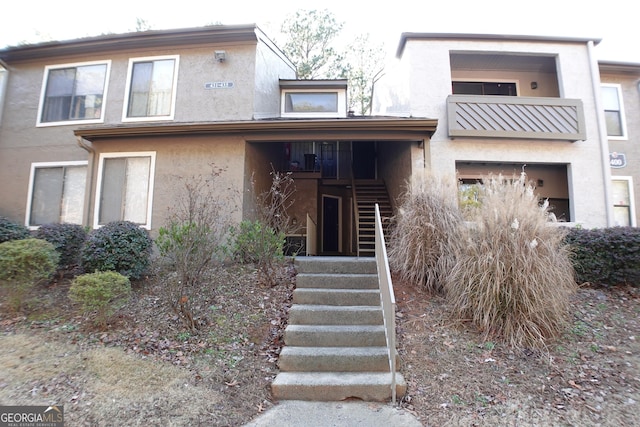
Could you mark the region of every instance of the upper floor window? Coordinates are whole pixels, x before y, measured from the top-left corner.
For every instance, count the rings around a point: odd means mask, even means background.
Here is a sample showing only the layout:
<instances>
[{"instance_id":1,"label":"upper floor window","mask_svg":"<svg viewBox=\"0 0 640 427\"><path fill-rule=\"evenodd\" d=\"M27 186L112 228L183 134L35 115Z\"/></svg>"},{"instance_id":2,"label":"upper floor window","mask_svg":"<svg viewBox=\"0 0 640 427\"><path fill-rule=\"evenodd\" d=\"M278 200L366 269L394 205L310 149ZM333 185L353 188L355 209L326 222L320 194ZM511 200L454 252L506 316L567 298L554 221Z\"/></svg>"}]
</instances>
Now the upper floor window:
<instances>
[{"instance_id":1,"label":"upper floor window","mask_svg":"<svg viewBox=\"0 0 640 427\"><path fill-rule=\"evenodd\" d=\"M104 118L104 112L103 105L106 98L106 84L109 72L110 61L75 64L70 64L45 67L45 70L38 116L38 125L85 123L95 123L102 122Z\"/></svg>"},{"instance_id":2,"label":"upper floor window","mask_svg":"<svg viewBox=\"0 0 640 427\"><path fill-rule=\"evenodd\" d=\"M82 224L85 188L87 161L54 162L35 163L31 164L30 185L26 213L26 225L33 228L44 224L57 223L63 223Z\"/></svg>"},{"instance_id":3,"label":"upper floor window","mask_svg":"<svg viewBox=\"0 0 640 427\"><path fill-rule=\"evenodd\" d=\"M517 96L517 88L516 83L510 82L484 82L462 81L454 81L452 84L452 94L477 95L492 95L513 96Z\"/></svg>"},{"instance_id":4,"label":"upper floor window","mask_svg":"<svg viewBox=\"0 0 640 427\"><path fill-rule=\"evenodd\" d=\"M346 80L280 80L281 96L281 117L346 117L346 96L347 84Z\"/></svg>"},{"instance_id":5,"label":"upper floor window","mask_svg":"<svg viewBox=\"0 0 640 427\"><path fill-rule=\"evenodd\" d=\"M135 152L131 153L101 153L98 174L98 191L95 208L95 228L113 221L130 221L150 229L155 163L155 152Z\"/></svg>"},{"instance_id":6,"label":"upper floor window","mask_svg":"<svg viewBox=\"0 0 640 427\"><path fill-rule=\"evenodd\" d=\"M128 72L123 121L164 120L171 120L174 116L178 64L179 56L165 56L161 57L135 58L130 60Z\"/></svg>"},{"instance_id":7,"label":"upper floor window","mask_svg":"<svg viewBox=\"0 0 640 427\"><path fill-rule=\"evenodd\" d=\"M626 125L623 106L621 86L616 84L605 84L601 87L607 134L610 139L626 139Z\"/></svg>"}]
</instances>

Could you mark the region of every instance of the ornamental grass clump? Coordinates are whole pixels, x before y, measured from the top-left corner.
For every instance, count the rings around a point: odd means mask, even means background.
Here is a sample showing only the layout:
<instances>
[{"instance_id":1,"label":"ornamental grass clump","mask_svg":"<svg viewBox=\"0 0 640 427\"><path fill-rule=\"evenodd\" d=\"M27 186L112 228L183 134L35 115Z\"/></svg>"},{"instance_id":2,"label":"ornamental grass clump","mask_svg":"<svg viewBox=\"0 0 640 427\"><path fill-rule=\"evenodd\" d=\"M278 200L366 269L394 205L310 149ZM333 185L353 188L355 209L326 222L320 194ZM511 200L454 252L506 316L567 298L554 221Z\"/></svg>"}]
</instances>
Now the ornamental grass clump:
<instances>
[{"instance_id":1,"label":"ornamental grass clump","mask_svg":"<svg viewBox=\"0 0 640 427\"><path fill-rule=\"evenodd\" d=\"M508 179L502 176L489 176L479 188L479 204L472 216L473 222L465 229L464 250L448 278L445 289L448 300L452 303L453 315L459 319L469 320L487 335L500 338L513 347L544 348L548 339L559 334L565 324L570 302L570 296L577 290L568 248L564 241L564 230L550 223L552 216L545 203L540 206L532 185L527 182L524 172L521 176Z\"/></svg>"},{"instance_id":2,"label":"ornamental grass clump","mask_svg":"<svg viewBox=\"0 0 640 427\"><path fill-rule=\"evenodd\" d=\"M388 253L390 266L403 280L419 284L432 292L442 291L445 278L455 264L460 248L459 230L464 222L457 203L457 185L455 181L432 175L428 175L410 187L404 195L397 215L394 219L390 235L390 241Z\"/></svg>"}]
</instances>

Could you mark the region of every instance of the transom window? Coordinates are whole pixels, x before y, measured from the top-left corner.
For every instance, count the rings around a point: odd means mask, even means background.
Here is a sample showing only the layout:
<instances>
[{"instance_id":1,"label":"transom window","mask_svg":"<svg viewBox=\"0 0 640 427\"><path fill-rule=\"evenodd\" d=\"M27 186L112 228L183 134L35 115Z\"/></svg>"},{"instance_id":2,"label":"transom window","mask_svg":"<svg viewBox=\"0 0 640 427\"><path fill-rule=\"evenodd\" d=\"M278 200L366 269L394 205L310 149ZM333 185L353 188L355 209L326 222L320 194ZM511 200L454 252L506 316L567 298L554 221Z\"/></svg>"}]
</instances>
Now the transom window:
<instances>
[{"instance_id":1,"label":"transom window","mask_svg":"<svg viewBox=\"0 0 640 427\"><path fill-rule=\"evenodd\" d=\"M72 161L59 163L32 163L31 168L29 193L28 198L26 225L32 228L45 224L60 223L82 224L86 177L87 161Z\"/></svg>"},{"instance_id":2,"label":"transom window","mask_svg":"<svg viewBox=\"0 0 640 427\"><path fill-rule=\"evenodd\" d=\"M46 66L45 70L38 116L38 125L85 123L93 123L102 122L104 118L104 111L103 107L106 96L106 84L109 72L110 62L99 62L53 66Z\"/></svg>"},{"instance_id":3,"label":"transom window","mask_svg":"<svg viewBox=\"0 0 640 427\"><path fill-rule=\"evenodd\" d=\"M621 86L619 85L607 84L609 85L602 85L601 90L607 131L607 135L612 139L626 139L626 126L622 99Z\"/></svg>"},{"instance_id":4,"label":"transom window","mask_svg":"<svg viewBox=\"0 0 640 427\"><path fill-rule=\"evenodd\" d=\"M307 84L308 88L281 88L281 117L346 117L346 84L344 89L341 87L322 88L319 82L316 87L310 87L313 85Z\"/></svg>"},{"instance_id":5,"label":"transom window","mask_svg":"<svg viewBox=\"0 0 640 427\"><path fill-rule=\"evenodd\" d=\"M335 114L338 110L338 94L334 92L287 92L285 95L285 113L325 113L330 112Z\"/></svg>"},{"instance_id":6,"label":"transom window","mask_svg":"<svg viewBox=\"0 0 640 427\"><path fill-rule=\"evenodd\" d=\"M101 153L98 175L98 193L96 199L94 227L98 227L114 221L130 221L150 229L155 162L155 152L138 152L134 153Z\"/></svg>"},{"instance_id":7,"label":"transom window","mask_svg":"<svg viewBox=\"0 0 640 427\"><path fill-rule=\"evenodd\" d=\"M129 64L125 109L123 116L123 121L149 120L162 120L173 119L175 102L178 64L178 56L143 58L132 59Z\"/></svg>"}]
</instances>

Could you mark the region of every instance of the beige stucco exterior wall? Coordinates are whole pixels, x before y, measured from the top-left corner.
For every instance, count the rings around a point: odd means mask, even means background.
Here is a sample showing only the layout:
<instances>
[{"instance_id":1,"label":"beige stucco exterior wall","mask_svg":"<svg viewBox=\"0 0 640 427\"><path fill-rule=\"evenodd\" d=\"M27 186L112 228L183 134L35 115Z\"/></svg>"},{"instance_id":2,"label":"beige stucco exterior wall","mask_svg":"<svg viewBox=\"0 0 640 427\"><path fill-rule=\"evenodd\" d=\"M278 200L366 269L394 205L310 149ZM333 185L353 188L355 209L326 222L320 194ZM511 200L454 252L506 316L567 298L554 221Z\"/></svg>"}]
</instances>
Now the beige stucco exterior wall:
<instances>
[{"instance_id":1,"label":"beige stucco exterior wall","mask_svg":"<svg viewBox=\"0 0 640 427\"><path fill-rule=\"evenodd\" d=\"M255 54L256 58L256 69L254 86L255 88L255 96L254 119L280 117L280 94L279 79L295 79L295 69L287 62L282 60L276 47L268 43L259 43Z\"/></svg>"},{"instance_id":2,"label":"beige stucco exterior wall","mask_svg":"<svg viewBox=\"0 0 640 427\"><path fill-rule=\"evenodd\" d=\"M568 164L572 219L588 227L607 226L607 219L602 154L597 123L598 118L591 75L591 61L586 43L555 43L464 40L408 40L401 60L407 63L402 68L409 70L408 83L410 88L408 102L412 116L438 119L438 128L431 140L429 150L430 167L434 172L451 176L456 173L456 161L508 162L525 164L536 163ZM451 94L452 77L449 56L451 51L478 52L491 52L499 54L520 53L525 52L555 57L559 76L559 92L561 97L581 99L584 105L587 140L573 143L560 141L487 139L460 138L453 140L448 137L446 109L446 97Z\"/></svg>"},{"instance_id":3,"label":"beige stucco exterior wall","mask_svg":"<svg viewBox=\"0 0 640 427\"><path fill-rule=\"evenodd\" d=\"M149 124L253 120L256 115L276 116L279 111L279 91L278 78L292 78L294 73L289 64L270 44L260 39L257 45L253 42L213 43L182 47L122 49L105 53L61 56L49 59L14 62L9 67L0 134L0 215L22 223L25 219L31 162L55 162L88 160L88 153L78 146L73 131L83 125L58 125L37 127L37 116L46 65L79 64L92 61L110 61L110 68L104 103L104 123L89 126L122 125L129 59L136 58L179 55L179 62L174 120L139 122L135 124ZM207 89L205 85L214 82L234 83L231 88ZM225 62L217 62L214 57L214 50L223 50L227 53ZM234 169L234 173L243 174L244 164ZM92 218L85 218L85 223L91 224ZM244 155L244 148L236 148L240 151ZM112 150L114 146L108 146L107 150ZM237 142L243 147L245 142ZM132 152L132 147L125 148Z\"/></svg>"},{"instance_id":4,"label":"beige stucco exterior wall","mask_svg":"<svg viewBox=\"0 0 640 427\"><path fill-rule=\"evenodd\" d=\"M624 153L627 161L627 166L622 168L611 168L611 173L612 177L631 177L633 181L633 189L635 202L636 216L636 223L640 225L640 211L637 204L640 203L640 85L640 68L637 74L617 73L601 73L600 80L604 83L619 84L622 90L622 101L624 105L624 110L627 132L627 138L623 139L609 139L609 152Z\"/></svg>"},{"instance_id":5,"label":"beige stucco exterior wall","mask_svg":"<svg viewBox=\"0 0 640 427\"><path fill-rule=\"evenodd\" d=\"M14 221L24 224L29 184L29 175L32 162L54 162L87 160L87 152L78 147L71 126L62 126L42 128L36 128L38 106L45 64L41 62L26 62L9 66L9 68L0 133L0 214ZM65 62L77 61L75 58L66 58Z\"/></svg>"},{"instance_id":6,"label":"beige stucco exterior wall","mask_svg":"<svg viewBox=\"0 0 640 427\"><path fill-rule=\"evenodd\" d=\"M151 226L151 232L154 237L159 227L162 226L170 209L174 208L179 197L184 194L184 180L212 177L212 173L218 175L213 178L213 188L226 207L225 217L238 224L242 217L242 196L244 181L244 157L245 153L243 140L237 137L185 136L179 137L145 138L141 139L129 138L102 141L91 144L94 149L103 153L118 153L124 155L134 152L156 152L156 157ZM93 188L97 187L99 155L95 155L93 167L94 173L91 179ZM89 223L94 224L95 191L88 199L90 213Z\"/></svg>"}]
</instances>

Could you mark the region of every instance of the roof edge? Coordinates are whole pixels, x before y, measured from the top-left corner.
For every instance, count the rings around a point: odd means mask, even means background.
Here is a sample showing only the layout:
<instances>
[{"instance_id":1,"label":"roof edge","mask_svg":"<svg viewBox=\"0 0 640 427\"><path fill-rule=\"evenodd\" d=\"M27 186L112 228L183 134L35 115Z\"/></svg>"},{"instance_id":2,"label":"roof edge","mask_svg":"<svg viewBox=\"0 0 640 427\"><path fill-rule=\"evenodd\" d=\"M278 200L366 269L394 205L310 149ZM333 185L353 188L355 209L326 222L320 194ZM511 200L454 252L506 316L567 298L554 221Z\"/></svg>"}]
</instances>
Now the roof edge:
<instances>
[{"instance_id":1,"label":"roof edge","mask_svg":"<svg viewBox=\"0 0 640 427\"><path fill-rule=\"evenodd\" d=\"M426 133L431 135L436 131L438 119L416 118L382 117L357 117L345 119L324 119L260 120L219 122L168 124L164 125L154 124L119 126L97 126L74 129L74 135L92 141L105 138L147 136L157 136L211 134L253 134L292 131L317 132L352 132L363 131Z\"/></svg>"},{"instance_id":2,"label":"roof edge","mask_svg":"<svg viewBox=\"0 0 640 427\"><path fill-rule=\"evenodd\" d=\"M180 45L204 43L219 43L245 41L257 41L265 36L255 23L244 25L213 25L198 27L163 30L153 30L103 35L67 40L28 44L0 49L0 60L7 62L52 57L60 55L73 54L81 54L121 49L175 45Z\"/></svg>"},{"instance_id":3,"label":"roof edge","mask_svg":"<svg viewBox=\"0 0 640 427\"><path fill-rule=\"evenodd\" d=\"M403 32L400 37L399 45L395 56L399 58L402 56L406 43L410 39L447 39L470 40L490 40L513 41L529 41L558 42L583 43L592 42L596 45L600 43L602 39L598 38L563 37L557 36L525 35L488 34L470 33L435 33L413 32Z\"/></svg>"}]
</instances>

